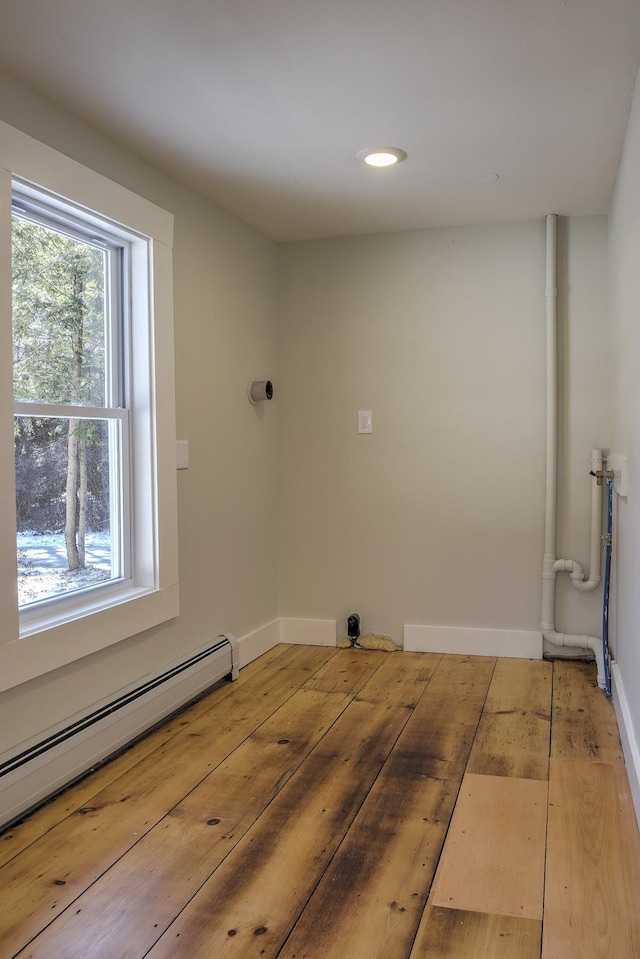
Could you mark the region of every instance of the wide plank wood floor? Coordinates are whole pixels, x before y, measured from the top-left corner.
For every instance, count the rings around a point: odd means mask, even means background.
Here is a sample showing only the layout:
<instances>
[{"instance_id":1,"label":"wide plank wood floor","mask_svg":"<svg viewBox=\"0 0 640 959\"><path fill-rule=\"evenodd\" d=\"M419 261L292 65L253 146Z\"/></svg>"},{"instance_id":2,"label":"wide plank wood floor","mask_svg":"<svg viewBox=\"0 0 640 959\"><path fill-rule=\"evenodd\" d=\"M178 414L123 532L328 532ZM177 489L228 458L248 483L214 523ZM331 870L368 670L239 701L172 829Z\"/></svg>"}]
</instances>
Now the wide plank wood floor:
<instances>
[{"instance_id":1,"label":"wide plank wood floor","mask_svg":"<svg viewBox=\"0 0 640 959\"><path fill-rule=\"evenodd\" d=\"M222 685L112 761L0 836L0 958L79 959L199 959L424 959L640 959L640 844L612 706L595 686L595 667L580 664L281 645L244 669L236 683Z\"/></svg>"}]
</instances>

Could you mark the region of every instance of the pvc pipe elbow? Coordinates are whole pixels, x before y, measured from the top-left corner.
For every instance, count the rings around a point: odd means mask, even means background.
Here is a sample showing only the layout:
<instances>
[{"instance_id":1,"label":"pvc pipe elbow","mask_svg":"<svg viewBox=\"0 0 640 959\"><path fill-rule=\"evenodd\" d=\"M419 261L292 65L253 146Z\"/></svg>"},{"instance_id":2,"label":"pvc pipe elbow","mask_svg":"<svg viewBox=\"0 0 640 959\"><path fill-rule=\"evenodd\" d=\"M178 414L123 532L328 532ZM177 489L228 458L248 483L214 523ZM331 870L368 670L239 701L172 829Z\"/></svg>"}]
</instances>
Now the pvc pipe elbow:
<instances>
[{"instance_id":1,"label":"pvc pipe elbow","mask_svg":"<svg viewBox=\"0 0 640 959\"><path fill-rule=\"evenodd\" d=\"M586 580L577 574L571 574L570 578L573 586L578 590L584 592L589 592L595 590L601 582L601 575L590 577Z\"/></svg>"},{"instance_id":2,"label":"pvc pipe elbow","mask_svg":"<svg viewBox=\"0 0 640 959\"><path fill-rule=\"evenodd\" d=\"M586 578L582 567L577 561L571 560L557 559L554 564L554 572L569 572L572 585L579 591L588 592L595 590L600 583L601 577L599 572L591 574Z\"/></svg>"},{"instance_id":3,"label":"pvc pipe elbow","mask_svg":"<svg viewBox=\"0 0 640 959\"><path fill-rule=\"evenodd\" d=\"M577 635L560 633L553 629L543 629L543 638L554 645L561 647L564 646L591 650L594 654L597 667L597 684L599 688L605 689L606 685L605 677L604 654L602 646L602 640L596 637L587 635Z\"/></svg>"}]
</instances>

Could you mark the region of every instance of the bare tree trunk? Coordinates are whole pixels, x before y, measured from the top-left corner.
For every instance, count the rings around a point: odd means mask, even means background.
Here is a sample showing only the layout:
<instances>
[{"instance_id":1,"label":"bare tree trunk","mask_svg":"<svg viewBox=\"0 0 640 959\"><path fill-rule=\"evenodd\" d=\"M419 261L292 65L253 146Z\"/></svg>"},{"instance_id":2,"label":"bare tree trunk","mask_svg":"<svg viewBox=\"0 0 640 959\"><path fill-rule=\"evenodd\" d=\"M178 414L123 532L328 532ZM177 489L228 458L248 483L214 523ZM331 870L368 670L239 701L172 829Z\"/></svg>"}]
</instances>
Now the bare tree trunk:
<instances>
[{"instance_id":1,"label":"bare tree trunk","mask_svg":"<svg viewBox=\"0 0 640 959\"><path fill-rule=\"evenodd\" d=\"M67 464L66 493L65 538L68 568L72 570L81 569L81 564L76 541L76 532L78 508L77 492L78 484L78 447L79 441L77 433L80 422L76 419L70 419L67 446L68 457Z\"/></svg>"},{"instance_id":2,"label":"bare tree trunk","mask_svg":"<svg viewBox=\"0 0 640 959\"><path fill-rule=\"evenodd\" d=\"M86 458L85 462L85 493L84 502L79 484L82 468L80 464L80 447L82 443L79 436L80 423L79 419L70 419L69 424L65 532L65 538L68 567L71 571L84 568L84 529L81 546L79 551L77 538L78 524L78 492L80 492L80 513L86 513ZM74 271L73 286L73 351L72 400L79 401L81 388L84 344L83 340L84 328L84 280L80 267Z\"/></svg>"},{"instance_id":3,"label":"bare tree trunk","mask_svg":"<svg viewBox=\"0 0 640 959\"><path fill-rule=\"evenodd\" d=\"M77 541L80 566L85 569L85 540L87 505L87 465L86 442L84 439L80 439L78 452L79 456L79 503L78 536Z\"/></svg>"}]
</instances>

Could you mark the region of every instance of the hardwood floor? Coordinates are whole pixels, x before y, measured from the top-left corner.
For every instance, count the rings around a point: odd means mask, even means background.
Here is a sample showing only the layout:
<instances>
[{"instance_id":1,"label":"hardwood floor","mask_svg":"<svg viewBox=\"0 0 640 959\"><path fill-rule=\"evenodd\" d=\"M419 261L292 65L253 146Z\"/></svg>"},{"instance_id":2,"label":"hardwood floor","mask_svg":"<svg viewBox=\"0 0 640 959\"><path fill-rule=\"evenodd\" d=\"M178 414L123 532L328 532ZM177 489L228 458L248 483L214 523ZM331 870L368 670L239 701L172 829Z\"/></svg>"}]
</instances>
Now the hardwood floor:
<instances>
[{"instance_id":1,"label":"hardwood floor","mask_svg":"<svg viewBox=\"0 0 640 959\"><path fill-rule=\"evenodd\" d=\"M589 665L426 654L279 646L243 670L237 683L225 684L0 837L0 958L119 959L178 957L316 959L636 959L640 956L640 846L613 710L594 683L595 671Z\"/></svg>"}]
</instances>

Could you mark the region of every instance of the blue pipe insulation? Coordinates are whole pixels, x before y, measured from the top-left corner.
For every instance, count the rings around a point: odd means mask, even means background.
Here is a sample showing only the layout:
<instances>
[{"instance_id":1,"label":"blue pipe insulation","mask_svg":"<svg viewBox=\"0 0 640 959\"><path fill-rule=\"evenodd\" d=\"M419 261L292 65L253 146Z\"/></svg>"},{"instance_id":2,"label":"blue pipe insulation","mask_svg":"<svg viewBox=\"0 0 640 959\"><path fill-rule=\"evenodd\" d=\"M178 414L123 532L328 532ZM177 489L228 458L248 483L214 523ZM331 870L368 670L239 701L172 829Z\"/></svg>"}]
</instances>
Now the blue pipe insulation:
<instances>
[{"instance_id":1,"label":"blue pipe insulation","mask_svg":"<svg viewBox=\"0 0 640 959\"><path fill-rule=\"evenodd\" d=\"M608 638L608 620L612 541L612 513L613 491L613 479L607 477L607 529L605 541L605 565L603 599L602 626L602 634L603 654L605 673L605 693L608 698L612 697L610 661Z\"/></svg>"}]
</instances>

